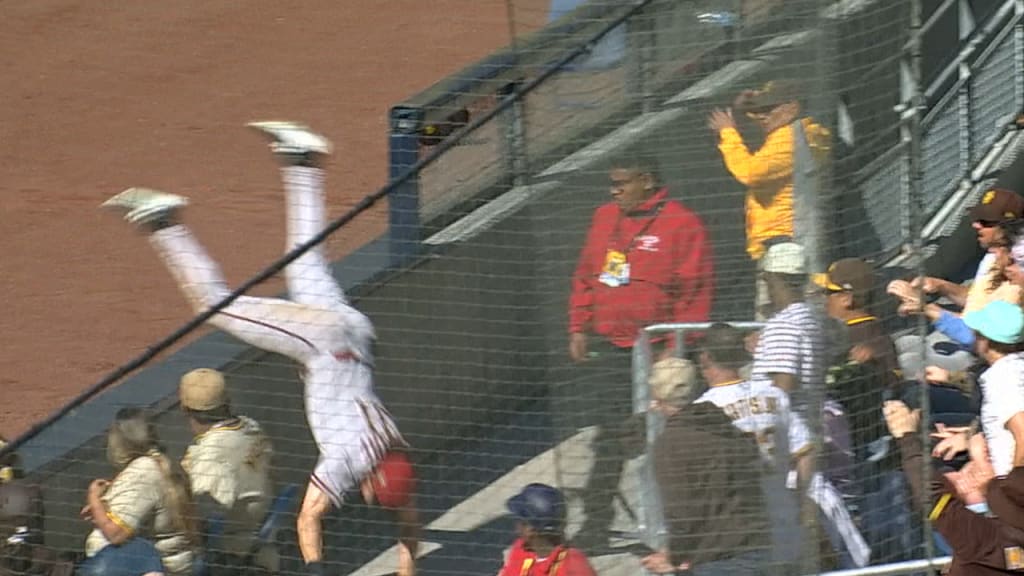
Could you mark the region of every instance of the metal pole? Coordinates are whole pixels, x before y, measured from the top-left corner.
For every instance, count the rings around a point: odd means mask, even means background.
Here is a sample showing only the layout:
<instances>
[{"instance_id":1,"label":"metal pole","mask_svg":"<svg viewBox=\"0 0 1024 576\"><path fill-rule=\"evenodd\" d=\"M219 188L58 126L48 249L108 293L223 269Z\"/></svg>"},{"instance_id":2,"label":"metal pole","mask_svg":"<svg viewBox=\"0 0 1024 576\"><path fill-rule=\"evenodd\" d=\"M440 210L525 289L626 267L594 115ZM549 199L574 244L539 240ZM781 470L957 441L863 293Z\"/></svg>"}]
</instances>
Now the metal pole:
<instances>
[{"instance_id":1,"label":"metal pole","mask_svg":"<svg viewBox=\"0 0 1024 576\"><path fill-rule=\"evenodd\" d=\"M901 139L903 143L906 162L905 171L905 210L906 236L912 261L919 276L924 276L923 239L922 235L924 208L924 200L922 174L921 121L925 105L923 94L921 73L922 15L923 8L921 0L909 0L909 40L902 54L901 71L901 92L903 96L901 114ZM935 555L931 524L928 515L930 507L923 501L920 505L923 530L923 545L926 559L932 559ZM928 447L930 410L927 386L920 386L921 423L920 429L923 445ZM922 314L917 321L917 332L921 336L922 358L926 358L926 344L927 324ZM921 470L923 485L928 486L931 473L931 463L926 457L922 462ZM933 572L929 564L928 571Z\"/></svg>"},{"instance_id":2,"label":"metal pole","mask_svg":"<svg viewBox=\"0 0 1024 576\"><path fill-rule=\"evenodd\" d=\"M947 556L939 558L908 561L874 566L869 566L864 568L834 571L818 574L813 576L895 576L915 574L925 570L941 569L951 562L952 558Z\"/></svg>"},{"instance_id":3,"label":"metal pole","mask_svg":"<svg viewBox=\"0 0 1024 576\"><path fill-rule=\"evenodd\" d=\"M419 157L419 135L423 120L423 111L417 108L403 107L399 106L391 109L389 145L390 167L389 180L393 183L398 182L389 198L389 234L391 262L393 266L400 266L418 252L421 238L421 226L419 184L419 174L402 179L410 168L418 163Z\"/></svg>"}]
</instances>

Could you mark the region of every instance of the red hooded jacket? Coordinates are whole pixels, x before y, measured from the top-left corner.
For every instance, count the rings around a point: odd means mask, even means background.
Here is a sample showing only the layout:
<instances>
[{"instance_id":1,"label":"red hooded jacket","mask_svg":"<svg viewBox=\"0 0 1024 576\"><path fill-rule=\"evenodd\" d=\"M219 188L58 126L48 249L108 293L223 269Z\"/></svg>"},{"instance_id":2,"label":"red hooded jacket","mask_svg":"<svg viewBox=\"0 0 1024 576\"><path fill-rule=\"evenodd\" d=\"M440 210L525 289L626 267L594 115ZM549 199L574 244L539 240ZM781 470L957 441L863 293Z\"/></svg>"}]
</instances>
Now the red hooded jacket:
<instances>
[{"instance_id":1,"label":"red hooded jacket","mask_svg":"<svg viewBox=\"0 0 1024 576\"><path fill-rule=\"evenodd\" d=\"M569 333L588 332L600 335L619 347L632 347L639 330L647 325L662 322L702 322L708 320L713 296L713 264L704 224L695 214L676 201L667 199L667 190L663 188L629 214L623 214L616 202L606 204L596 209L573 279L569 307ZM629 283L614 287L600 280L610 250L622 253L629 265Z\"/></svg>"}]
</instances>

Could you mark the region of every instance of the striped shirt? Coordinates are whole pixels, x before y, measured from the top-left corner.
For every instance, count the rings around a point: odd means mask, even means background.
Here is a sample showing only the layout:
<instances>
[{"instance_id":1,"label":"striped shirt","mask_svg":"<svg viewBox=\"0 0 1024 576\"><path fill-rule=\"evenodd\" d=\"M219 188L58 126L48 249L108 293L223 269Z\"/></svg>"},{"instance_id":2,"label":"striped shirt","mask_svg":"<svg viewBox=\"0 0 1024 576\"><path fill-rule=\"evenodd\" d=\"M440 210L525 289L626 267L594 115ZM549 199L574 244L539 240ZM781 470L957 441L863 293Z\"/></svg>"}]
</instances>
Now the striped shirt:
<instances>
[{"instance_id":1,"label":"striped shirt","mask_svg":"<svg viewBox=\"0 0 1024 576\"><path fill-rule=\"evenodd\" d=\"M803 302L796 302L775 314L766 324L761 334L754 356L751 379L771 379L773 374L790 374L795 376L798 388L791 393L794 408L799 412L806 408L806 394L812 390L820 390L824 383L827 348L822 324L808 305Z\"/></svg>"}]
</instances>

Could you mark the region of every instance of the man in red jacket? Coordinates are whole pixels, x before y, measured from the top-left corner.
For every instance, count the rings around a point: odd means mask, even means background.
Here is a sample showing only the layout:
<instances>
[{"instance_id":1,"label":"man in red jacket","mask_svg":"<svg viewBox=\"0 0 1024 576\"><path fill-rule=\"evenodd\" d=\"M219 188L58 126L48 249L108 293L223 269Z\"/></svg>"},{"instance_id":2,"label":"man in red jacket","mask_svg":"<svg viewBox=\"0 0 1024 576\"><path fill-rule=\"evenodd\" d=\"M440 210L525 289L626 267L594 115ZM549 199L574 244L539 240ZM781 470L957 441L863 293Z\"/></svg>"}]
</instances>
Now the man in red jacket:
<instances>
[{"instance_id":1,"label":"man in red jacket","mask_svg":"<svg viewBox=\"0 0 1024 576\"><path fill-rule=\"evenodd\" d=\"M583 497L587 520L575 542L582 547L598 548L607 544L608 528L615 514L611 503L616 494L625 456L614 424L624 422L631 411L631 351L637 335L644 326L661 322L691 322L708 321L713 291L712 257L703 221L677 201L669 199L667 188L658 185L654 171L641 161L631 159L618 162L610 172L611 201L596 210L572 280L572 291L569 303L569 354L575 365L572 383L580 387L562 411L575 415L577 425L596 425L600 427L594 443L595 461ZM667 357L671 352L671 342L657 346L657 358Z\"/></svg>"}]
</instances>

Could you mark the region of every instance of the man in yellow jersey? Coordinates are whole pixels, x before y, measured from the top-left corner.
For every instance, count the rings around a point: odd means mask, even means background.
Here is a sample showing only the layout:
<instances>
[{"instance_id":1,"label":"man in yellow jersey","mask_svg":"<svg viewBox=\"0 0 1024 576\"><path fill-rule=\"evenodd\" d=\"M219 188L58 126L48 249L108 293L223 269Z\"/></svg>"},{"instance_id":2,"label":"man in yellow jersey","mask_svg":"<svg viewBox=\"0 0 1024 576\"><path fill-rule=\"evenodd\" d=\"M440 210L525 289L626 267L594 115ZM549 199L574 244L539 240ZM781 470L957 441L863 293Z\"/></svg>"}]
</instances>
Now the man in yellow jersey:
<instances>
[{"instance_id":1,"label":"man in yellow jersey","mask_svg":"<svg viewBox=\"0 0 1024 576\"><path fill-rule=\"evenodd\" d=\"M719 137L719 148L726 166L735 179L747 187L746 204L746 221L747 253L758 263L773 238L794 239L798 242L804 242L794 228L794 162L798 144L805 142L816 161L824 161L830 150L830 134L827 129L804 116L796 84L785 81L776 81L767 83L761 90L746 90L735 100L734 107L759 126L765 135L764 143L755 151L751 151L737 128L732 109L715 109L710 116L708 125ZM762 282L758 282L756 312L757 318L764 318L768 297Z\"/></svg>"}]
</instances>

